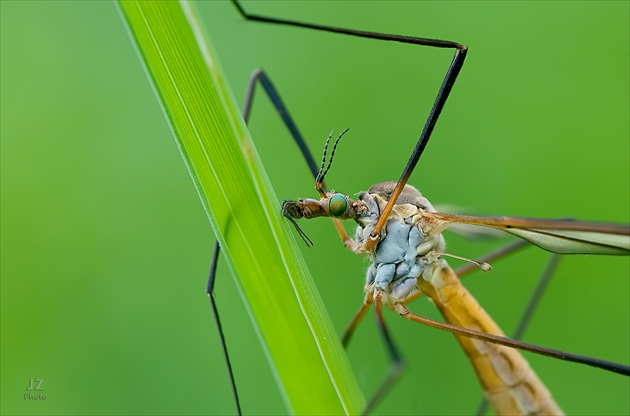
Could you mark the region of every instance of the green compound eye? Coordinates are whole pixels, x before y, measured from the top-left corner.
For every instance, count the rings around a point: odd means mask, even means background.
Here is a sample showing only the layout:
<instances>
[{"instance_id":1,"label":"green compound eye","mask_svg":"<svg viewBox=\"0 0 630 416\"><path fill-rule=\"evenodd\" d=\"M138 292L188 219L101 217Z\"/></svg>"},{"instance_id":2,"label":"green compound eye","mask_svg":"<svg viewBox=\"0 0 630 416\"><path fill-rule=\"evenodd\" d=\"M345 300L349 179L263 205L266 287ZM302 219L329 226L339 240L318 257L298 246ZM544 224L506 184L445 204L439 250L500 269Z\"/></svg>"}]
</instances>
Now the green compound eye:
<instances>
[{"instance_id":1,"label":"green compound eye","mask_svg":"<svg viewBox=\"0 0 630 416\"><path fill-rule=\"evenodd\" d=\"M348 204L346 199L343 195L339 194L334 194L329 200L329 211L333 217L340 217L346 212Z\"/></svg>"}]
</instances>

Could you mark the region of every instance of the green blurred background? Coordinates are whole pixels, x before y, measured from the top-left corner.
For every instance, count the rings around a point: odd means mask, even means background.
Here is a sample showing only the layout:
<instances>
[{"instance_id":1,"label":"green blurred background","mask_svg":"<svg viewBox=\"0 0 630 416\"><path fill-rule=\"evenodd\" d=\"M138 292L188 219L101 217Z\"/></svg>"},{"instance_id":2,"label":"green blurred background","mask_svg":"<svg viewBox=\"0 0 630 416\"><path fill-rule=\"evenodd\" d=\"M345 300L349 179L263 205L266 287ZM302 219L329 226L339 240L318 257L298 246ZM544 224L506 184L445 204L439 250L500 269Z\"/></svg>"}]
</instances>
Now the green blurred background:
<instances>
[{"instance_id":1,"label":"green blurred background","mask_svg":"<svg viewBox=\"0 0 630 416\"><path fill-rule=\"evenodd\" d=\"M214 237L170 132L114 4L107 2L1 2L2 146L2 414L228 414L234 412L225 367L204 289ZM455 40L470 46L468 59L431 142L411 181L444 210L473 214L560 217L629 222L629 2L245 2L252 12L352 28ZM210 1L196 5L240 103L251 70L262 66L275 82L316 155L331 129L352 128L340 146L328 183L337 190L351 194L382 180L397 180L418 135L453 53L448 51L354 39L296 29L244 22L228 2ZM573 256L564 258L525 338L531 342L626 363L630 360L629 258ZM410 323L389 313L386 320L409 365L406 374L376 411L385 414L473 414L481 395L474 376L453 337ZM221 262L217 293L245 413L285 414L283 401L227 267ZM361 301L366 262L341 248L332 226L316 221L302 225L317 245L303 251L336 327L341 332ZM530 361L568 414L630 414L629 379L584 367L529 355ZM495 264L493 273L466 278L467 285L508 333L513 329L548 255L531 249ZM311 177L272 108L260 93L251 122L253 135L279 199L315 196ZM386 356L369 315L350 346L349 357L368 396L388 371ZM472 258L510 240L472 242L449 234L449 252ZM44 379L46 400L24 400L28 379ZM433 306L422 299L415 311L435 318Z\"/></svg>"}]
</instances>

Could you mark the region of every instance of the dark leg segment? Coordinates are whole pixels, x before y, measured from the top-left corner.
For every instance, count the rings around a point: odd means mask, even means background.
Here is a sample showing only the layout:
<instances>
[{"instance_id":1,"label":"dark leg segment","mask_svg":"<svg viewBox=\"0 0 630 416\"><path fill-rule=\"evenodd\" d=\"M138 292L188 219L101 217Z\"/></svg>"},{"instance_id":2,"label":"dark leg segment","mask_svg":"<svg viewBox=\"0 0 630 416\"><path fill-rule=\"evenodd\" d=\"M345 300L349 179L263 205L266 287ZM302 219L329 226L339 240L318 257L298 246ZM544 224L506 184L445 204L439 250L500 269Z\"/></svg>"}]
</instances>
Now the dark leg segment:
<instances>
[{"instance_id":1,"label":"dark leg segment","mask_svg":"<svg viewBox=\"0 0 630 416\"><path fill-rule=\"evenodd\" d=\"M351 321L344 333L342 340L342 344L347 348L351 338L358 325L374 302L375 310L375 318L383 341L389 353L391 361L390 369L388 374L370 400L362 413L367 414L371 413L376 405L387 393L393 386L403 372L405 367L404 362L393 341L384 321L382 314L382 299L380 294L374 296L374 291L368 291L360 308Z\"/></svg>"},{"instance_id":2,"label":"dark leg segment","mask_svg":"<svg viewBox=\"0 0 630 416\"><path fill-rule=\"evenodd\" d=\"M347 327L342 338L342 343L345 348L347 348L351 339L351 338L359 324L364 317L373 302L373 296L372 292L368 292L365 296L364 300L360 308L350 322Z\"/></svg>"},{"instance_id":3,"label":"dark leg segment","mask_svg":"<svg viewBox=\"0 0 630 416\"><path fill-rule=\"evenodd\" d=\"M398 314L405 318L418 323L458 335L493 343L558 359L566 361L580 363L624 375L630 376L630 366L609 361L566 352L559 350L540 346L504 337L457 326L450 324L433 320L416 314L412 312L402 303L394 304L394 308Z\"/></svg>"},{"instance_id":4,"label":"dark leg segment","mask_svg":"<svg viewBox=\"0 0 630 416\"><path fill-rule=\"evenodd\" d=\"M256 88L257 81L260 83L272 103L276 109L280 117L298 146L314 178L317 178L319 170L316 163L295 123L289 113L287 108L284 104L277 90L269 78L262 69L256 69L250 78L246 95L243 111L243 116L247 125L248 123Z\"/></svg>"},{"instance_id":5,"label":"dark leg segment","mask_svg":"<svg viewBox=\"0 0 630 416\"><path fill-rule=\"evenodd\" d=\"M393 386L403 372L405 367L404 362L395 345L390 335L383 318L382 313L382 298L378 293L374 300L375 312L376 321L383 340L390 354L391 364L389 373L376 392L367 404L366 408L363 412L364 416L370 413L374 410L374 407L387 393Z\"/></svg>"},{"instance_id":6,"label":"dark leg segment","mask_svg":"<svg viewBox=\"0 0 630 416\"><path fill-rule=\"evenodd\" d=\"M242 414L233 372L224 335L223 332L218 310L213 292L218 260L218 256L220 251L220 247L218 239L215 244L212 262L206 291L211 305L220 338L224 356L229 374L234 398L236 406L237 413L239 416Z\"/></svg>"}]
</instances>

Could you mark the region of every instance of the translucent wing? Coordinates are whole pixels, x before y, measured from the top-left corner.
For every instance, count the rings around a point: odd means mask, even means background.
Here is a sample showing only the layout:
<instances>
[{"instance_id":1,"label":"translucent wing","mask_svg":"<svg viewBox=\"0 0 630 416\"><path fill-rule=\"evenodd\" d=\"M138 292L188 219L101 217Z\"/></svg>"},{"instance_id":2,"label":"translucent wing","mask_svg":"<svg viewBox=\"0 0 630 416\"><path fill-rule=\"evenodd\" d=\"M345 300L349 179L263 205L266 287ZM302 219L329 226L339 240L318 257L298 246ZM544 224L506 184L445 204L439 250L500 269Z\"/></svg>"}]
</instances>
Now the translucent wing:
<instances>
[{"instance_id":1,"label":"translucent wing","mask_svg":"<svg viewBox=\"0 0 630 416\"><path fill-rule=\"evenodd\" d=\"M438 221L449 224L466 224L499 229L524 239L546 250L561 254L589 254L630 255L630 226L616 224L587 222L572 220L557 220L511 217L481 217L435 213L429 214Z\"/></svg>"}]
</instances>

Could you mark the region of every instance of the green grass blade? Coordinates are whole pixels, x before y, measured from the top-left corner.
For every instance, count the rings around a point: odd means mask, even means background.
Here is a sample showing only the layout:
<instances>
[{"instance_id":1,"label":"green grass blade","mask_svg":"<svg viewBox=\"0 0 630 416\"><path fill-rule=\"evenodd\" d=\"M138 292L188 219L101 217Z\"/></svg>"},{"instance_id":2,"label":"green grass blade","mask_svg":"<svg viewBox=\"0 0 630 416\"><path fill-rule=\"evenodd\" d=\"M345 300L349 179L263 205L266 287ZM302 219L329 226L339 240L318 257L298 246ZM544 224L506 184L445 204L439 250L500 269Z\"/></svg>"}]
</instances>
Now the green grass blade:
<instances>
[{"instance_id":1,"label":"green grass blade","mask_svg":"<svg viewBox=\"0 0 630 416\"><path fill-rule=\"evenodd\" d=\"M357 413L364 407L364 401L341 346L306 269L295 242L279 212L280 206L249 137L238 108L197 20L191 5L184 2L119 1L119 7L160 101L232 272L236 280L285 397L290 411L299 414L326 414Z\"/></svg>"}]
</instances>

